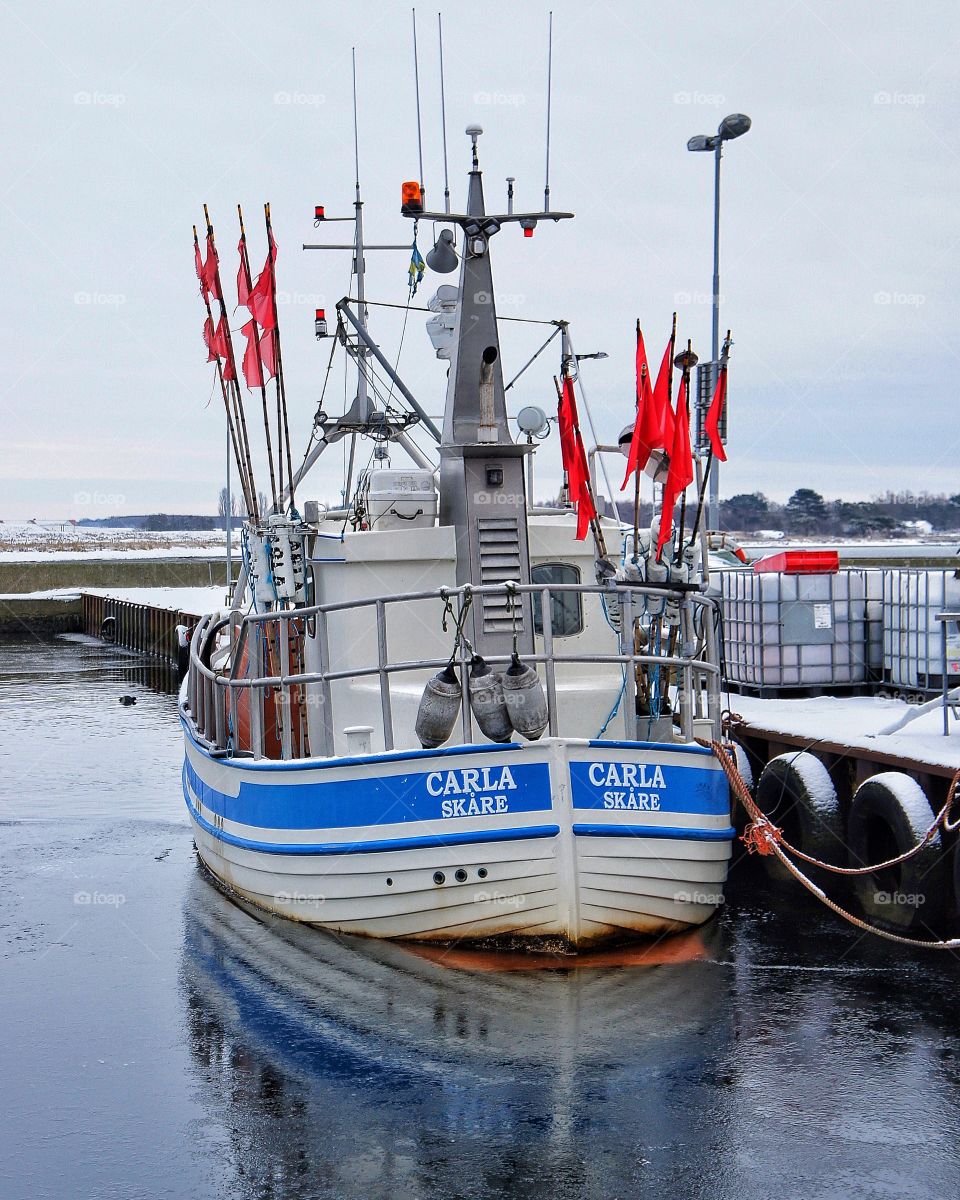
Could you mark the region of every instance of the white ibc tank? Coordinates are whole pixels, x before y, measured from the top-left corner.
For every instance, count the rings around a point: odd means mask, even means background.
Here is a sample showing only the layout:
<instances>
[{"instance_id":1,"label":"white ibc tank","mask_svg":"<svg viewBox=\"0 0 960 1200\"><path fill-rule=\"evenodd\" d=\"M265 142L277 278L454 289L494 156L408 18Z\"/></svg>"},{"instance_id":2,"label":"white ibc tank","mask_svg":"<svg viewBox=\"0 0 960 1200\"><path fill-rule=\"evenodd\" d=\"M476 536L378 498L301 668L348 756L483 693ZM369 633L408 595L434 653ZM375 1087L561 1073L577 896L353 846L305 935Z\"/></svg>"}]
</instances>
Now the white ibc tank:
<instances>
[{"instance_id":1,"label":"white ibc tank","mask_svg":"<svg viewBox=\"0 0 960 1200\"><path fill-rule=\"evenodd\" d=\"M724 639L727 679L732 683L760 689L775 689L856 685L867 679L866 589L861 574L851 571L813 575L726 571L720 575L723 593Z\"/></svg>"},{"instance_id":2,"label":"white ibc tank","mask_svg":"<svg viewBox=\"0 0 960 1200\"><path fill-rule=\"evenodd\" d=\"M371 470L366 477L362 491L368 529L376 531L405 528L431 527L437 522L438 498L432 472L426 469L398 469L384 468Z\"/></svg>"},{"instance_id":3,"label":"white ibc tank","mask_svg":"<svg viewBox=\"0 0 960 1200\"><path fill-rule=\"evenodd\" d=\"M883 606L883 664L885 680L893 686L930 690L942 687L942 658L941 625L935 618L939 612L960 610L960 581L953 570L933 569L892 569L884 572ZM953 673L960 655L960 637L954 627L948 630L948 675L952 684L958 682L958 674Z\"/></svg>"}]
</instances>

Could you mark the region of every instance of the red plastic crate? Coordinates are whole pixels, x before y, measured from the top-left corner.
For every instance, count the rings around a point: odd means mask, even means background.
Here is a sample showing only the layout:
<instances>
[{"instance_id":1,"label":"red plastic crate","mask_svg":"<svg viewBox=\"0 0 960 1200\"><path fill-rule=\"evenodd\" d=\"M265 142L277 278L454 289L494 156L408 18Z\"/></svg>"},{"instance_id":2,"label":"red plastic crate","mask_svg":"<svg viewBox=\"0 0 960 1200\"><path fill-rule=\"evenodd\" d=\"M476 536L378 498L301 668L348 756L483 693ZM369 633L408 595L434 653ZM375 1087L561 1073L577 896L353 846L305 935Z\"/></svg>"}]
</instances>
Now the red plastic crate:
<instances>
[{"instance_id":1,"label":"red plastic crate","mask_svg":"<svg viewBox=\"0 0 960 1200\"><path fill-rule=\"evenodd\" d=\"M767 556L754 562L753 569L755 573L812 574L833 574L839 572L839 552L835 550L789 550Z\"/></svg>"}]
</instances>

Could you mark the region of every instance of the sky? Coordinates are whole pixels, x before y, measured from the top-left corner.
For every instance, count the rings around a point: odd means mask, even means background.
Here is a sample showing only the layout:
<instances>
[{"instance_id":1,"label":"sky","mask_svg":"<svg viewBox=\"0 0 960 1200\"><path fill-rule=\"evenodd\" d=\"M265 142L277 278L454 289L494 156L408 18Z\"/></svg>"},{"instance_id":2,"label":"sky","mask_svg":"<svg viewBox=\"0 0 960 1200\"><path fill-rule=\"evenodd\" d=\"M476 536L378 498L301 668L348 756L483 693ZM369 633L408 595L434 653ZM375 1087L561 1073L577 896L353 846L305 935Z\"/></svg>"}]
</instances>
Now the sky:
<instances>
[{"instance_id":1,"label":"sky","mask_svg":"<svg viewBox=\"0 0 960 1200\"><path fill-rule=\"evenodd\" d=\"M661 358L673 313L702 359L710 356L713 190L712 156L685 151L690 135L713 132L727 112L749 113L753 129L726 149L722 172L721 325L732 329L729 462L721 470L721 494L760 491L777 501L808 485L830 497L867 498L885 491L960 491L957 318L960 7L937 0L914 6L877 0L711 3L554 0L551 202L577 220L538 228L532 240L509 227L491 243L500 316L569 320L577 351L609 355L583 364L583 381L600 440L611 441L632 418L634 327L640 317L652 361ZM6 367L0 387L0 519L101 517L116 513L213 512L226 465L223 409L200 337L204 314L193 269L192 229L209 204L229 289L236 270L237 202L244 206L255 272L266 254L262 204L269 200L277 241L280 320L295 453L305 445L325 380L330 345L313 338L314 307L332 309L349 287L349 254L301 251L317 238L312 209L351 216L354 178L350 48L358 54L360 171L369 241L405 243L412 231L399 212L400 182L419 176L410 3L327 3L40 3L2 2L4 153L0 162L0 222L5 286L0 292L0 342ZM488 209L504 206L506 175L516 176L517 206L539 207L543 195L548 4L442 2L449 172L454 209L464 202L470 151L464 126L477 122ZM416 313L390 309L374 310L373 332L428 413L441 412L446 377ZM442 204L443 168L435 3L417 10L425 177L429 203ZM394 305L406 302L407 254L387 251L368 255L368 295ZM553 345L510 393L512 413L525 403L555 410ZM512 322L502 337L503 372L510 378L550 330ZM341 489L342 454L329 450L301 494L333 502ZM556 492L561 468L555 434L537 452L537 498ZM323 403L329 413L342 411L346 381L338 355ZM426 302L441 278L427 276L414 303ZM325 241L349 237L350 225L324 229ZM420 226L421 251L431 247L431 227ZM266 484L265 459L258 455L257 485Z\"/></svg>"}]
</instances>

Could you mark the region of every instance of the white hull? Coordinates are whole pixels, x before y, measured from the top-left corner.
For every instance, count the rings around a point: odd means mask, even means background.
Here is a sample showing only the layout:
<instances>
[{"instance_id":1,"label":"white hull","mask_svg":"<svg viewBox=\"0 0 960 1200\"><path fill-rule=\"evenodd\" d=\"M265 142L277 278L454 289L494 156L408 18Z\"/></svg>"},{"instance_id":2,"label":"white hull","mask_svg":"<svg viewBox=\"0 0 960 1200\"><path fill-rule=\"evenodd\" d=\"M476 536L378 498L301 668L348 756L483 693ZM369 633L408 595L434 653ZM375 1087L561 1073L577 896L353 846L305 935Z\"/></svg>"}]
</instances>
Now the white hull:
<instances>
[{"instance_id":1,"label":"white hull","mask_svg":"<svg viewBox=\"0 0 960 1200\"><path fill-rule=\"evenodd\" d=\"M574 947L627 936L677 932L707 921L721 902L732 837L725 780L714 759L697 748L553 738L528 746L486 746L336 760L306 760L281 765L212 757L188 736L183 785L200 857L214 876L236 894L282 917L372 937L443 941L515 937L560 940ZM336 813L336 823L322 824L319 813ZM501 810L469 815L470 805ZM318 814L303 825L296 815L308 812ZM446 799L451 815L437 817Z\"/></svg>"}]
</instances>

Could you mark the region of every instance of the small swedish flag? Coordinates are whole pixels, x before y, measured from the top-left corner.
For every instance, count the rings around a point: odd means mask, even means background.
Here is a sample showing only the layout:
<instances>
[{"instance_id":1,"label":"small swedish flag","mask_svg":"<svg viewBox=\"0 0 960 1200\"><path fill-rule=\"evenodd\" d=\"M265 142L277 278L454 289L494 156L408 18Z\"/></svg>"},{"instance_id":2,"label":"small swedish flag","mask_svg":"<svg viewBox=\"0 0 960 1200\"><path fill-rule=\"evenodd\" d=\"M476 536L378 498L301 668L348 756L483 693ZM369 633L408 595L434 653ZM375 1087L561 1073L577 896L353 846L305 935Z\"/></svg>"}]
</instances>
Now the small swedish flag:
<instances>
[{"instance_id":1,"label":"small swedish flag","mask_svg":"<svg viewBox=\"0 0 960 1200\"><path fill-rule=\"evenodd\" d=\"M408 270L409 278L409 294L411 298L415 295L419 284L423 278L426 267L425 261L420 252L417 245L417 224L415 221L411 259Z\"/></svg>"}]
</instances>

